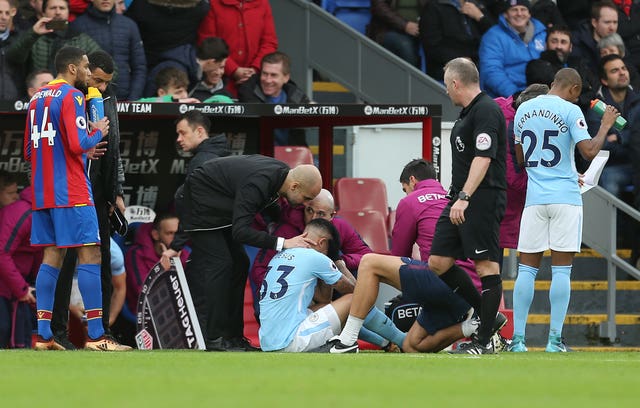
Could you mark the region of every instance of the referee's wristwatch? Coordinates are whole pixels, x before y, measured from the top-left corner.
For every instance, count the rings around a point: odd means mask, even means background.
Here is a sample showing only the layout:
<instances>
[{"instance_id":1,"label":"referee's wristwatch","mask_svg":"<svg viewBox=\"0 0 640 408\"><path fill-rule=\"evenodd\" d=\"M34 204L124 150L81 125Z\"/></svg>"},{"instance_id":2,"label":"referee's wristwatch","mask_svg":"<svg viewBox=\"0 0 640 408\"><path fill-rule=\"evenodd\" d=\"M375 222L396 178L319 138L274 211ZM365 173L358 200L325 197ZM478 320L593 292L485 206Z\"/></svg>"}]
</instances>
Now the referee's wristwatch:
<instances>
[{"instance_id":1,"label":"referee's wristwatch","mask_svg":"<svg viewBox=\"0 0 640 408\"><path fill-rule=\"evenodd\" d=\"M463 191L460 191L458 194L458 199L460 200L469 201L470 197L470 195Z\"/></svg>"}]
</instances>

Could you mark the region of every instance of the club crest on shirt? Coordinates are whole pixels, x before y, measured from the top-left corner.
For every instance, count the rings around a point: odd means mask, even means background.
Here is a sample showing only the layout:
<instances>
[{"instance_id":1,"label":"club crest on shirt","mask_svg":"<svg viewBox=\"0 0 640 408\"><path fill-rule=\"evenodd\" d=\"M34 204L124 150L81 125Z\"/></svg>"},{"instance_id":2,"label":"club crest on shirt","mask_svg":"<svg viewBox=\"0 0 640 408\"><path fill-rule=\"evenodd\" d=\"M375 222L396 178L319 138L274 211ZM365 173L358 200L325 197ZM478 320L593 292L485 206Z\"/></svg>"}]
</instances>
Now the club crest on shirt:
<instances>
[{"instance_id":1,"label":"club crest on shirt","mask_svg":"<svg viewBox=\"0 0 640 408\"><path fill-rule=\"evenodd\" d=\"M83 99L82 96L76 96L74 97L76 101L77 101L79 106L83 105L82 104Z\"/></svg>"},{"instance_id":2,"label":"club crest on shirt","mask_svg":"<svg viewBox=\"0 0 640 408\"><path fill-rule=\"evenodd\" d=\"M481 133L476 136L476 149L482 151L488 150L491 146L492 142L491 136L485 133Z\"/></svg>"}]
</instances>

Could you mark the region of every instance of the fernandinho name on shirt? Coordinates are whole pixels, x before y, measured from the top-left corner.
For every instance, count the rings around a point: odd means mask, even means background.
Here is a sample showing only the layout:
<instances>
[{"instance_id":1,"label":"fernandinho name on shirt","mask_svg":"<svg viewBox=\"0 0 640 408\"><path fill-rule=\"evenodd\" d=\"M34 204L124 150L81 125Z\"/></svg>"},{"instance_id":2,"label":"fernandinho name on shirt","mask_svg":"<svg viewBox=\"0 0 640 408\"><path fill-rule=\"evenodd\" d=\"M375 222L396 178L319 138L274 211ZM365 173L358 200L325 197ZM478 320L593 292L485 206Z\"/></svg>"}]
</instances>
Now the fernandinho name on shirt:
<instances>
[{"instance_id":1,"label":"fernandinho name on shirt","mask_svg":"<svg viewBox=\"0 0 640 408\"><path fill-rule=\"evenodd\" d=\"M536 109L529 111L525 112L520 119L519 123L517 125L519 130L523 129L527 120L533 118L543 118L547 119L557 126L560 132L564 133L568 132L568 127L561 116L556 113L551 111L547 109Z\"/></svg>"}]
</instances>

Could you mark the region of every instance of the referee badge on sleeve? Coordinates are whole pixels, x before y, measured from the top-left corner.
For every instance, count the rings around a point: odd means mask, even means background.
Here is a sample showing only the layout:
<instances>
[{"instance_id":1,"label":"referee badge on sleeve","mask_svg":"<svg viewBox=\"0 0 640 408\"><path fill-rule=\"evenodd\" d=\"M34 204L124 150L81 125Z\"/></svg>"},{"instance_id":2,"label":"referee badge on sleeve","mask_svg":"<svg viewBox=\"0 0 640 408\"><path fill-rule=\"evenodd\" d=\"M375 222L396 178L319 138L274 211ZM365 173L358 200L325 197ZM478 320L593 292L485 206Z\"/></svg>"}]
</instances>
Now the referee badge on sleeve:
<instances>
[{"instance_id":1,"label":"referee badge on sleeve","mask_svg":"<svg viewBox=\"0 0 640 408\"><path fill-rule=\"evenodd\" d=\"M488 150L491 146L492 145L492 141L491 136L486 133L481 133L476 136L476 149L482 151Z\"/></svg>"}]
</instances>

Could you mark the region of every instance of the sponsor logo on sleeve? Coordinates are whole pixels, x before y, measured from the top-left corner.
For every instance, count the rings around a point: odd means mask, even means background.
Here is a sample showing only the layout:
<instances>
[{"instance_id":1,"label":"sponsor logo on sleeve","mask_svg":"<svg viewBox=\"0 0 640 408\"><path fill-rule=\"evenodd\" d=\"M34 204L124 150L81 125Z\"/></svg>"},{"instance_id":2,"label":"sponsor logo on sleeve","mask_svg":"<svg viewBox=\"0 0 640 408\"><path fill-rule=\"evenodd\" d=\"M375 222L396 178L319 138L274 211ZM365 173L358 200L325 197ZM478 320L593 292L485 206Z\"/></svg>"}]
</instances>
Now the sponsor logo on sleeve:
<instances>
[{"instance_id":1,"label":"sponsor logo on sleeve","mask_svg":"<svg viewBox=\"0 0 640 408\"><path fill-rule=\"evenodd\" d=\"M74 97L76 101L77 101L79 106L82 106L83 98L82 96L76 96Z\"/></svg>"},{"instance_id":2,"label":"sponsor logo on sleeve","mask_svg":"<svg viewBox=\"0 0 640 408\"><path fill-rule=\"evenodd\" d=\"M492 145L492 141L491 137L487 134L486 133L482 133L476 136L476 149L482 151L488 150L491 146Z\"/></svg>"}]
</instances>

